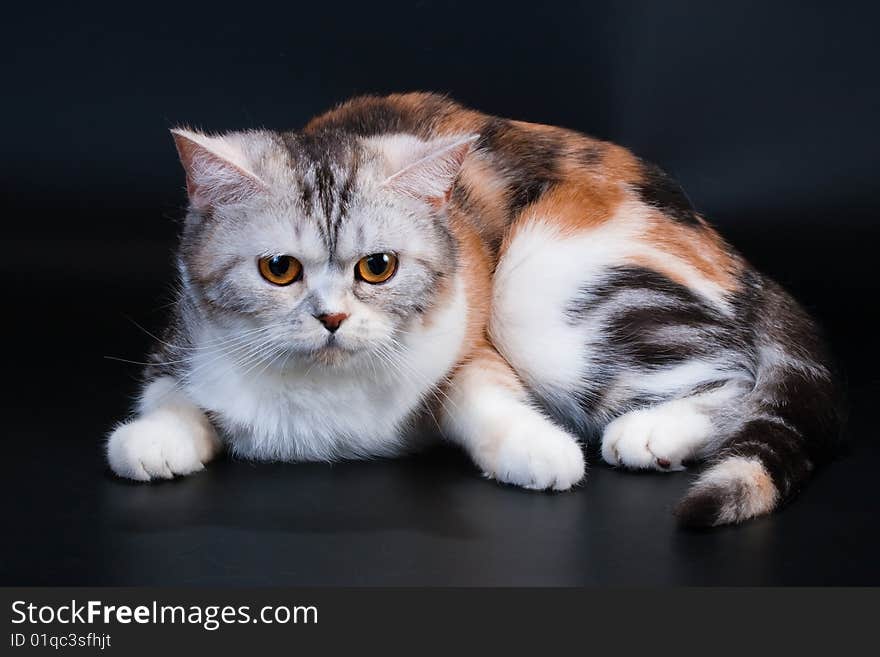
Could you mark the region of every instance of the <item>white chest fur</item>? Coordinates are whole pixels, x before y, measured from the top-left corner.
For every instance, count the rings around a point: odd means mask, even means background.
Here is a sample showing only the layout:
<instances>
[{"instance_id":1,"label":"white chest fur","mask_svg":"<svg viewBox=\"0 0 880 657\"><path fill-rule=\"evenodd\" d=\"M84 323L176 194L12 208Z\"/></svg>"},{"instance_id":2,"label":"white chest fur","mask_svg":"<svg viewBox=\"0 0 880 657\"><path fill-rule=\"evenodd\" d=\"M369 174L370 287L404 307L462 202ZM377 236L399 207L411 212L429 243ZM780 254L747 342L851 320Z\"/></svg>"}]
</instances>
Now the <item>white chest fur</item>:
<instances>
[{"instance_id":1,"label":"white chest fur","mask_svg":"<svg viewBox=\"0 0 880 657\"><path fill-rule=\"evenodd\" d=\"M408 423L459 358L465 333L466 303L462 281L457 281L451 302L431 315L430 321L410 327L399 341L404 347L397 352L392 365L377 359L352 368L329 368L304 364L279 368L268 368L259 374L235 363L234 358L195 357L186 387L187 396L217 419L232 451L242 457L263 460L327 460L395 455L406 446Z\"/></svg>"}]
</instances>

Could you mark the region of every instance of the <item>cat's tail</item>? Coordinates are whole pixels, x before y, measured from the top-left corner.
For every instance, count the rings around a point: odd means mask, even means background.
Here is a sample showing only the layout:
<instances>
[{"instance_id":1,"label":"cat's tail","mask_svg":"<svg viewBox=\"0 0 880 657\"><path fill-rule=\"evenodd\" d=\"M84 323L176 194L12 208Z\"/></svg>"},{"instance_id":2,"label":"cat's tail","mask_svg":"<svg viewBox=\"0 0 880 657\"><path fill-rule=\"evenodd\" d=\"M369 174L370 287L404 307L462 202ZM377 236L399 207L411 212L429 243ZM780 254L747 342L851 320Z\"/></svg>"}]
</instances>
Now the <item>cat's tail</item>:
<instances>
[{"instance_id":1,"label":"cat's tail","mask_svg":"<svg viewBox=\"0 0 880 657\"><path fill-rule=\"evenodd\" d=\"M815 326L786 293L772 283L764 282L762 292L764 312L757 313L754 320L755 367L755 386L744 398L741 418L731 436L724 442L707 470L703 473L678 505L676 512L680 525L688 527L707 527L740 522L770 512L794 497L818 465L831 459L841 443L843 410L841 390L829 364Z\"/></svg>"}]
</instances>

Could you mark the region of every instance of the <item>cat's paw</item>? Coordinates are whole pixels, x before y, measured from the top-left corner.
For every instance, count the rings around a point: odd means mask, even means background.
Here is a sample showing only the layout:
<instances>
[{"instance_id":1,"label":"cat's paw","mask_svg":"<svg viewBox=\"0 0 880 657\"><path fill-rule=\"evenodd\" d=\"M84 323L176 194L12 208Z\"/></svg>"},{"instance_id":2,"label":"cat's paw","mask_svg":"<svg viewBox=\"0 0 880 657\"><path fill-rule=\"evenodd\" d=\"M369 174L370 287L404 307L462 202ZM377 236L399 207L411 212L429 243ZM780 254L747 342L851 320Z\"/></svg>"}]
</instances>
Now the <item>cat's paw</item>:
<instances>
[{"instance_id":1,"label":"cat's paw","mask_svg":"<svg viewBox=\"0 0 880 657\"><path fill-rule=\"evenodd\" d=\"M112 432L107 442L107 456L110 467L118 476L141 481L148 481L152 479L169 479L179 475L186 475L203 469L205 464L217 454L220 448L219 440L206 418L194 419L190 413L179 413L172 409L160 409L148 413L130 422L121 425Z\"/></svg>"},{"instance_id":2,"label":"cat's paw","mask_svg":"<svg viewBox=\"0 0 880 657\"><path fill-rule=\"evenodd\" d=\"M712 435L712 425L709 417L693 408L685 399L627 413L613 421L606 427L602 440L602 457L608 464L635 469L654 469L662 471L684 470L683 462L693 457Z\"/></svg>"},{"instance_id":3,"label":"cat's paw","mask_svg":"<svg viewBox=\"0 0 880 657\"><path fill-rule=\"evenodd\" d=\"M513 421L494 447L485 475L496 480L534 490L568 490L583 479L585 471L585 462L582 448L572 436L541 416L535 415Z\"/></svg>"}]
</instances>

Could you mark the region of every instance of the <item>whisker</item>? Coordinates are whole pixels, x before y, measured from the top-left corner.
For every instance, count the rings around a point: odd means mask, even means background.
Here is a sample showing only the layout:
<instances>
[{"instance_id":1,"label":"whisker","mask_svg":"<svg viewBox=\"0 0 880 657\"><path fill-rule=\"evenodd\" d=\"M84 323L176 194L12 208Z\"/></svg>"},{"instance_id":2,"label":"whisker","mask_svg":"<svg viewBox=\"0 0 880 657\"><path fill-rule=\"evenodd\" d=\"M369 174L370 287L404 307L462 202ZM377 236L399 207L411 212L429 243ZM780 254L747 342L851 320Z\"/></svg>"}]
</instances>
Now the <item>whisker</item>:
<instances>
[{"instance_id":1,"label":"whisker","mask_svg":"<svg viewBox=\"0 0 880 657\"><path fill-rule=\"evenodd\" d=\"M228 340L224 343L211 348L205 348L197 347L193 348L179 347L160 340L164 344L175 350L203 351L206 353L217 353L230 346L245 342L255 334L267 331L278 325L269 325L251 332L251 335L243 336L236 336ZM103 356L105 359L145 366L160 366L191 362L201 354L193 354L176 359L161 361L154 361L148 362L131 360L109 355ZM154 336L145 330L148 335Z\"/></svg>"},{"instance_id":2,"label":"whisker","mask_svg":"<svg viewBox=\"0 0 880 657\"><path fill-rule=\"evenodd\" d=\"M221 353L216 353L206 361L199 364L190 370L182 372L176 379L175 385L165 393L161 399L176 392L181 392L185 389L198 390L206 384L215 380L220 376L224 376L243 365L258 354L270 344L274 338L271 335L267 337L262 334L252 336L250 341L239 345L227 351L220 349ZM221 361L225 357L233 357L230 363L213 377L195 382L195 375Z\"/></svg>"},{"instance_id":3,"label":"whisker","mask_svg":"<svg viewBox=\"0 0 880 657\"><path fill-rule=\"evenodd\" d=\"M239 341L245 337L252 334L261 332L279 325L283 322L266 326L256 327L234 332L229 336L215 338L202 341L199 346L185 345L178 345L170 343L151 332L144 327L128 315L123 315L123 317L144 333L159 343L175 350L190 351L206 350L216 346Z\"/></svg>"}]
</instances>

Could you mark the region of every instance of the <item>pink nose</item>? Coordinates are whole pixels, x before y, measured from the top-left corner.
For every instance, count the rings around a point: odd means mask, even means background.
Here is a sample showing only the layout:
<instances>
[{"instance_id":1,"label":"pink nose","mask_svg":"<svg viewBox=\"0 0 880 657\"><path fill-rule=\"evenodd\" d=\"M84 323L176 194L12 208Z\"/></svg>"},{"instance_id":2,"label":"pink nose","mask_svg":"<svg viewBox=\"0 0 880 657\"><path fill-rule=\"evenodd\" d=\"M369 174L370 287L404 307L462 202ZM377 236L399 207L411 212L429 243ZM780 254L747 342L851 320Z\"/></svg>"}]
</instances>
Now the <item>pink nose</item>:
<instances>
[{"instance_id":1,"label":"pink nose","mask_svg":"<svg viewBox=\"0 0 880 657\"><path fill-rule=\"evenodd\" d=\"M330 314L323 314L315 316L325 327L330 333L335 333L343 321L347 319L349 315L345 313L334 313Z\"/></svg>"}]
</instances>

